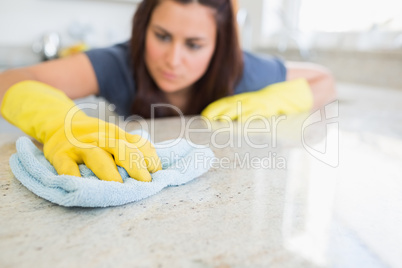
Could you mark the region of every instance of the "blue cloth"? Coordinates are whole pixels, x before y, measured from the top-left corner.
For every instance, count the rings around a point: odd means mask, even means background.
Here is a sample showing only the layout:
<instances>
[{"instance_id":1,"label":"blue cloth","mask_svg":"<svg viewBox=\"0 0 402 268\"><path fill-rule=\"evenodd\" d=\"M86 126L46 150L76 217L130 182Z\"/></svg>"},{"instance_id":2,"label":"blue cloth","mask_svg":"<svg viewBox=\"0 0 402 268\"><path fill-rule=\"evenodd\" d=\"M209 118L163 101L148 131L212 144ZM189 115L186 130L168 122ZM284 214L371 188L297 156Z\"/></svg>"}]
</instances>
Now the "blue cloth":
<instances>
[{"instance_id":1,"label":"blue cloth","mask_svg":"<svg viewBox=\"0 0 402 268\"><path fill-rule=\"evenodd\" d=\"M83 165L79 166L82 177L63 175L58 175L54 168L45 158L42 151L37 148L28 137L20 137L16 143L17 153L10 157L10 166L16 178L26 187L38 196L57 204L68 207L105 207L122 205L127 203L141 200L157 193L166 187L182 185L207 172L213 163L214 157L212 150L204 146L195 145L184 139L166 141L155 145L158 154L162 162L162 170L152 174L152 182L141 182L130 178L124 168L117 167L123 179L124 183L105 181L99 180L90 169Z\"/></svg>"},{"instance_id":2,"label":"blue cloth","mask_svg":"<svg viewBox=\"0 0 402 268\"><path fill-rule=\"evenodd\" d=\"M96 75L99 87L100 95L111 103L115 104L117 113L126 117L130 115L131 106L135 97L136 85L133 76L133 71L129 62L130 58L128 41L111 47L94 49L86 52L92 65ZM242 76L235 88L234 93L237 94L245 92L256 91L274 83L282 82L286 80L286 68L281 60L275 57L267 56L258 56L247 52L243 52L244 67Z\"/></svg>"}]
</instances>

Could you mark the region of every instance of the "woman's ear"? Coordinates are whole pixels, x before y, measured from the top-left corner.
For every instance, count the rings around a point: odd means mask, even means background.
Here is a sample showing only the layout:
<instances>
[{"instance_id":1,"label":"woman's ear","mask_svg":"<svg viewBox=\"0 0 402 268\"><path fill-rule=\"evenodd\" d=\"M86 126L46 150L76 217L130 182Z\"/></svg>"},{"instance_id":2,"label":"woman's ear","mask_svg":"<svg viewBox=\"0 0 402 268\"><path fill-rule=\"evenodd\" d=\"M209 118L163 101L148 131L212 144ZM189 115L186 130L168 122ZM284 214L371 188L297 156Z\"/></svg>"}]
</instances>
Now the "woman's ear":
<instances>
[{"instance_id":1,"label":"woman's ear","mask_svg":"<svg viewBox=\"0 0 402 268\"><path fill-rule=\"evenodd\" d=\"M240 31L239 26L237 22L237 14L239 9L238 0L229 0L232 2L232 6L234 15L234 19L236 24L237 33L239 37L239 43L240 41Z\"/></svg>"},{"instance_id":2,"label":"woman's ear","mask_svg":"<svg viewBox=\"0 0 402 268\"><path fill-rule=\"evenodd\" d=\"M231 0L232 2L233 10L236 18L236 15L238 11L239 7L238 2L238 0Z\"/></svg>"}]
</instances>

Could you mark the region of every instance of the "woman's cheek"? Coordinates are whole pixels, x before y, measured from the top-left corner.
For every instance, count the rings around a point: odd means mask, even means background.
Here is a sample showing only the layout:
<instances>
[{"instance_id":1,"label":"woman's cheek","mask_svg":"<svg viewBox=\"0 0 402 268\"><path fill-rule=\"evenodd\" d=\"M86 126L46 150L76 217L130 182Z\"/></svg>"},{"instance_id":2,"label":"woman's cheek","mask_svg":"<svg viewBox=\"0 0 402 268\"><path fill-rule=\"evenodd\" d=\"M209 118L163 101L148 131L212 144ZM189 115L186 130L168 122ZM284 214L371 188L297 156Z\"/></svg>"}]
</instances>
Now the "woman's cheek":
<instances>
[{"instance_id":1,"label":"woman's cheek","mask_svg":"<svg viewBox=\"0 0 402 268\"><path fill-rule=\"evenodd\" d=\"M201 76L206 72L212 58L212 53L209 51L205 53L203 53L200 55L199 55L197 63L194 68L196 68L198 73L202 74L199 76Z\"/></svg>"},{"instance_id":2,"label":"woman's cheek","mask_svg":"<svg viewBox=\"0 0 402 268\"><path fill-rule=\"evenodd\" d=\"M155 39L151 37L147 37L146 42L146 57L148 61L147 64L151 64L155 62L155 60L160 59L162 52L158 43Z\"/></svg>"}]
</instances>

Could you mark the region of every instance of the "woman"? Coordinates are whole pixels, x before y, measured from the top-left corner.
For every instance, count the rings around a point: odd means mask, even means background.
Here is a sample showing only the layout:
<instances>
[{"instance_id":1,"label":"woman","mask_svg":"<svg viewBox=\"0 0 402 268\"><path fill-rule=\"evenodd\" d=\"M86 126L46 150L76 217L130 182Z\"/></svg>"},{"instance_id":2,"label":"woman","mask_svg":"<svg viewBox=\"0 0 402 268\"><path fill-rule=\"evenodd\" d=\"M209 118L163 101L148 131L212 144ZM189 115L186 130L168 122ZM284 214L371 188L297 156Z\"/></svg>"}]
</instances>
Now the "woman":
<instances>
[{"instance_id":1,"label":"woman","mask_svg":"<svg viewBox=\"0 0 402 268\"><path fill-rule=\"evenodd\" d=\"M74 104L59 91L63 91L71 99L79 98L94 94L103 96L116 105L116 111L125 116L133 114L149 117L152 103L166 103L176 106L185 114L197 114L218 99L218 109L223 107L219 99L234 93L253 92L250 99L270 101L269 95L258 95L260 89L272 84L301 77L307 79L312 93L314 107L320 107L334 97L333 81L328 72L319 67L290 64L286 66L278 59L262 59L240 50L231 0L145 0L139 5L134 19L131 41L111 48L94 50L67 58L48 62L25 68L10 70L0 74L0 98L4 97L1 108L4 117L44 144L44 154L60 174L80 175L76 163L86 163L100 179L121 181L115 164L123 166L133 178L144 181L151 180L150 173L161 169L155 150L150 143L128 135L112 124L102 123L79 112L77 116L70 118L69 125L63 123ZM156 117L174 115L172 109L157 110ZM132 154L138 155L133 168Z\"/></svg>"}]
</instances>

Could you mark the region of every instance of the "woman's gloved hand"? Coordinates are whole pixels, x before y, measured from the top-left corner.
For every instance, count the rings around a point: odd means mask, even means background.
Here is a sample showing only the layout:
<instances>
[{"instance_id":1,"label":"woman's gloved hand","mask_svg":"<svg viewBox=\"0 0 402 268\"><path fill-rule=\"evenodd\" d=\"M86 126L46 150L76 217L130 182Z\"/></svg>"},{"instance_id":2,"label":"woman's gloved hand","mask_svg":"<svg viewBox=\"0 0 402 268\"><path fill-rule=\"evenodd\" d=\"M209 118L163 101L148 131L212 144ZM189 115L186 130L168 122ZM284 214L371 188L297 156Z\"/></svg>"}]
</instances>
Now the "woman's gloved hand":
<instances>
[{"instance_id":1,"label":"woman's gloved hand","mask_svg":"<svg viewBox=\"0 0 402 268\"><path fill-rule=\"evenodd\" d=\"M100 180L123 182L117 168L116 164L126 169L131 178L141 181L151 181L151 173L161 170L161 163L152 144L144 138L138 135L131 135L115 125L96 118L90 117L83 112L62 92L46 84L35 81L22 81L9 88L4 97L1 106L1 113L5 119L39 141L44 144L44 154L59 174L80 176L78 164L86 164Z\"/></svg>"},{"instance_id":2,"label":"woman's gloved hand","mask_svg":"<svg viewBox=\"0 0 402 268\"><path fill-rule=\"evenodd\" d=\"M299 79L270 85L258 91L243 93L223 98L216 101L207 106L202 112L201 115L213 120L218 120L227 117L233 120L245 121L253 116L269 117L274 115L289 114L294 114L309 111L312 107L313 103L313 99L310 87L305 79Z\"/></svg>"}]
</instances>

